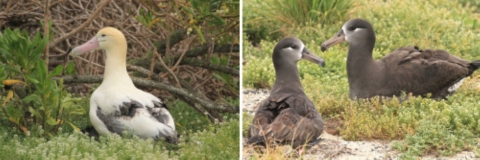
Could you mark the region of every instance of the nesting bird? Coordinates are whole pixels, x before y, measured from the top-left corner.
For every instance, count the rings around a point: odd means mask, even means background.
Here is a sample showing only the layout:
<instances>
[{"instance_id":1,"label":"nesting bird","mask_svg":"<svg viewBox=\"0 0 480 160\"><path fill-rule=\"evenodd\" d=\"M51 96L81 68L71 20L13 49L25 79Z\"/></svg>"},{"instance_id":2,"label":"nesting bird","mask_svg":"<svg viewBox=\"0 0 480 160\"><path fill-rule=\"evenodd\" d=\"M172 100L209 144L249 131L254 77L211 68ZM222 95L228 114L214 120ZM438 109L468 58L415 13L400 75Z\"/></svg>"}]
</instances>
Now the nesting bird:
<instances>
[{"instance_id":1,"label":"nesting bird","mask_svg":"<svg viewBox=\"0 0 480 160\"><path fill-rule=\"evenodd\" d=\"M318 142L317 138L323 133L323 122L322 118L316 109L313 103L306 95L300 82L298 69L296 64L300 59L305 59L318 64L323 67L325 65L324 60L313 54L308 51L303 42L296 38L289 37L283 39L277 43L274 49L272 58L276 75L276 79L269 97L261 102L258 109L255 114L252 124L248 132L248 144L257 145L265 145L268 143L275 143L291 145L295 148L305 144Z\"/></svg>"},{"instance_id":2,"label":"nesting bird","mask_svg":"<svg viewBox=\"0 0 480 160\"><path fill-rule=\"evenodd\" d=\"M106 58L104 76L103 80L100 86L95 90L90 98L90 119L95 129L100 135L104 135L112 133L120 134L124 131L128 130L132 130L134 134L141 138L165 139L169 143L177 143L177 134L175 130L174 121L165 104L158 98L150 94L135 87L127 72L126 66L127 48L127 41L121 31L111 27L107 27L102 29L90 40L84 44L75 48L71 51L70 55L77 56L83 53L96 49L103 49L106 53Z\"/></svg>"},{"instance_id":3,"label":"nesting bird","mask_svg":"<svg viewBox=\"0 0 480 160\"><path fill-rule=\"evenodd\" d=\"M374 60L372 54L376 39L374 30L372 26L368 21L361 19L353 19L348 21L342 26L341 30L330 39L322 43L322 51L326 51L329 47L342 42L347 41L349 45L347 60L347 72L349 85L350 99L358 99L370 98L376 96L386 97L401 96L402 92L416 96L425 96L431 92L431 99L444 99L449 95L453 94L459 87L467 76L471 75L474 71L480 67L480 60L470 62L450 54L446 51L429 49L422 50L415 46L402 47L392 52L379 60Z\"/></svg>"}]
</instances>

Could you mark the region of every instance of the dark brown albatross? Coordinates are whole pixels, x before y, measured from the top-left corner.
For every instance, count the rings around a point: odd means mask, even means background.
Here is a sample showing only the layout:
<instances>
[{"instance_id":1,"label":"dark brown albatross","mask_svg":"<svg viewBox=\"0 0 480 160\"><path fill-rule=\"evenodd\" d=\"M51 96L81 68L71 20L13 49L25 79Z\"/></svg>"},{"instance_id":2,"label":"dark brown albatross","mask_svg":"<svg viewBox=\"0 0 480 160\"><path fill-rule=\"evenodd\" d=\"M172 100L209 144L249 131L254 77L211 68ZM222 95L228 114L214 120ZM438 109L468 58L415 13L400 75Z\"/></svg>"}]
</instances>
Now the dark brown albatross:
<instances>
[{"instance_id":1,"label":"dark brown albatross","mask_svg":"<svg viewBox=\"0 0 480 160\"><path fill-rule=\"evenodd\" d=\"M402 92L409 93L415 96L420 96L424 97L431 92L431 99L446 99L447 96L453 94L459 87L465 78L473 73L480 65L480 61L476 61L470 62L450 54L443 50L430 50L432 49L421 50L417 47L410 46L400 48L392 52L380 60L374 60L372 54L376 39L373 27L368 21L361 19L353 19L346 22L340 31L330 39L322 43L322 51L326 51L329 47L347 40L349 46L347 60L347 71L350 95L350 99L361 98L370 98L376 96L388 97L401 96Z\"/></svg>"},{"instance_id":2,"label":"dark brown albatross","mask_svg":"<svg viewBox=\"0 0 480 160\"><path fill-rule=\"evenodd\" d=\"M317 138L323 131L323 122L322 118L315 108L313 102L309 100L303 90L300 80L298 70L296 63L301 59L305 59L318 64L323 67L325 65L324 60L309 52L304 45L298 38L289 37L283 39L275 46L272 58L276 74L276 79L269 97L261 102L259 107L255 114L252 125L249 129L248 136L248 144L257 145L265 145L268 143L274 143L292 145L294 149L299 146L310 142L313 143L318 142Z\"/></svg>"}]
</instances>

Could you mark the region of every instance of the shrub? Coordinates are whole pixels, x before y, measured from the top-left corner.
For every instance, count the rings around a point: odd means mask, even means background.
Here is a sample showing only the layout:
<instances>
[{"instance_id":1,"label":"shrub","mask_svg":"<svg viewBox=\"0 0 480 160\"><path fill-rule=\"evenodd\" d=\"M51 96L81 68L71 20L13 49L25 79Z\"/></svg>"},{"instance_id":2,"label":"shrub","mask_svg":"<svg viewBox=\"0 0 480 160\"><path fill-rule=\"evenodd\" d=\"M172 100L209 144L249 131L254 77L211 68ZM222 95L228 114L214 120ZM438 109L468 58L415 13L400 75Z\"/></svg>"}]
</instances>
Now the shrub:
<instances>
[{"instance_id":1,"label":"shrub","mask_svg":"<svg viewBox=\"0 0 480 160\"><path fill-rule=\"evenodd\" d=\"M180 154L179 159L239 159L239 155L240 147L239 140L240 134L239 129L240 127L239 120L235 118L219 124L212 124L205 128L203 131L195 133L190 139L188 143L184 143L179 151Z\"/></svg>"},{"instance_id":2,"label":"shrub","mask_svg":"<svg viewBox=\"0 0 480 160\"><path fill-rule=\"evenodd\" d=\"M123 138L114 134L109 135L105 137L101 137L99 142L89 138L87 135L76 132L73 134L60 134L47 141L46 139L42 138L28 137L24 139L16 135L15 134L11 140L9 134L4 134L0 135L0 139L3 145L0 148L2 159L82 159L135 159L168 159L170 158L168 150L155 144L152 139L148 140L142 140L135 136L128 138Z\"/></svg>"},{"instance_id":3,"label":"shrub","mask_svg":"<svg viewBox=\"0 0 480 160\"><path fill-rule=\"evenodd\" d=\"M72 98L63 87L63 80L53 81L52 78L62 73L64 67L59 65L49 73L45 63L41 58L45 46L49 38L43 38L39 32L31 39L26 31L21 32L19 29L11 30L7 28L0 37L0 51L1 55L0 64L4 76L0 80L6 84L5 82L14 81L20 82L27 85L19 88L18 91L25 91L27 92L7 103L13 96L14 89L7 91L7 95L3 100L2 110L4 115L0 118L11 122L21 131L26 134L35 126L42 126L45 131L42 136L55 134L64 124L68 124L73 128L79 130L76 126L67 120L70 115L81 115L85 113L85 110L75 103L82 100L79 98ZM7 78L18 78L23 80L5 79Z\"/></svg>"}]
</instances>

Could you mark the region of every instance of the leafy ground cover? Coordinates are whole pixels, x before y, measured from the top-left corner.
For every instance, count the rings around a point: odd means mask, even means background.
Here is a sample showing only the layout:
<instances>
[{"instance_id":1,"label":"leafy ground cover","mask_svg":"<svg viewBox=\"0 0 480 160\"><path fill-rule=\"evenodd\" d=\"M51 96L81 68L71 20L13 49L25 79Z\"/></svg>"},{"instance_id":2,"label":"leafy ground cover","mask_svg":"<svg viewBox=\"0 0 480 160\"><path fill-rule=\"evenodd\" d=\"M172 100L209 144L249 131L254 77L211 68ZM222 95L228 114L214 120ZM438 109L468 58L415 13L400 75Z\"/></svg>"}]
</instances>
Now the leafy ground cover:
<instances>
[{"instance_id":1,"label":"leafy ground cover","mask_svg":"<svg viewBox=\"0 0 480 160\"><path fill-rule=\"evenodd\" d=\"M172 145L167 143L155 141L151 139L145 140L127 133L123 136L113 135L102 137L97 141L80 132L75 131L69 125L59 129L57 135L50 137L46 137L40 136L45 132L41 126L34 126L32 130L26 135L19 131L10 123L4 120L0 121L0 157L3 159L153 159L228 159L238 159L239 155L239 122L237 114L224 115L225 122L211 124L207 118L180 101L175 101L166 103L171 105L171 114L175 117L177 129L181 136L179 145ZM82 128L90 124L88 121L88 116L71 117L71 121Z\"/></svg>"},{"instance_id":2,"label":"leafy ground cover","mask_svg":"<svg viewBox=\"0 0 480 160\"><path fill-rule=\"evenodd\" d=\"M362 18L372 22L377 36L377 42L373 54L374 58L379 59L400 46L415 45L421 48L429 48L444 49L455 55L468 60L480 60L480 38L478 21L479 19L478 10L465 1L431 0L427 1L413 0L384 1L380 0L362 0L353 1L347 15L325 23L321 21L311 21L302 26L287 29L291 31L280 36L295 36L301 38L310 50L326 60L326 67L322 68L308 62L300 61L299 66L301 80L307 94L315 104L317 109L326 120L333 119L340 119L342 125L338 128L340 137L349 140L367 140L378 139L395 141L394 148L402 153L401 158L415 158L429 154L449 156L464 150L478 150L478 141L480 137L480 105L478 105L480 97L480 82L479 71L470 76L457 92L447 100L437 101L419 98L413 98L403 103L393 101L381 104L377 102L354 102L348 99L348 84L346 74L346 61L347 45L343 44L335 47L326 52L321 52L320 44L335 34L346 20L353 18ZM246 62L243 67L243 88L267 88L274 84L274 71L271 59L272 49L279 39L266 39L259 43L260 47L256 47L249 43L243 43L243 56ZM244 14L258 19L261 14L246 6L259 7L255 0L244 0ZM251 120L248 114L244 114L243 124L244 134ZM268 24L256 23L257 27L273 28ZM248 39L250 35L244 33L243 38Z\"/></svg>"}]
</instances>

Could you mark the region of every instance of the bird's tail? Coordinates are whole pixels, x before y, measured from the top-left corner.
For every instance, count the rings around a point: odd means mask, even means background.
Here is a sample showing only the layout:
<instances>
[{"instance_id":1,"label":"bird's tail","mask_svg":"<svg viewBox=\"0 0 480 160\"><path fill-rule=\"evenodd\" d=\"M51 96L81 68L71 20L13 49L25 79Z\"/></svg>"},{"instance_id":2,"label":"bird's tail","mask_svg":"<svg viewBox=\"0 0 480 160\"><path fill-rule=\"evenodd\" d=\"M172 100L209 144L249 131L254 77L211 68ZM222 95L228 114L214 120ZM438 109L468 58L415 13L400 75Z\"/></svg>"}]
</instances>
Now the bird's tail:
<instances>
[{"instance_id":1,"label":"bird's tail","mask_svg":"<svg viewBox=\"0 0 480 160\"><path fill-rule=\"evenodd\" d=\"M480 60L476 60L472 62L471 61L471 66L473 70L475 70L479 68L480 68Z\"/></svg>"},{"instance_id":2,"label":"bird's tail","mask_svg":"<svg viewBox=\"0 0 480 160\"><path fill-rule=\"evenodd\" d=\"M250 145L260 145L265 146L265 138L264 136L256 135L257 136L253 136L248 139L247 144Z\"/></svg>"}]
</instances>

